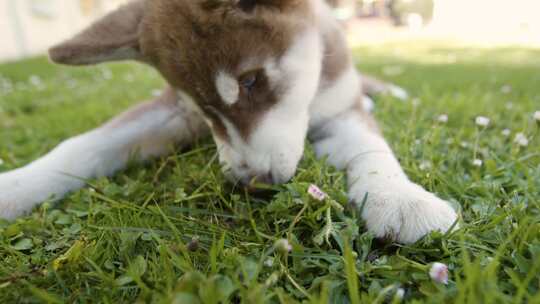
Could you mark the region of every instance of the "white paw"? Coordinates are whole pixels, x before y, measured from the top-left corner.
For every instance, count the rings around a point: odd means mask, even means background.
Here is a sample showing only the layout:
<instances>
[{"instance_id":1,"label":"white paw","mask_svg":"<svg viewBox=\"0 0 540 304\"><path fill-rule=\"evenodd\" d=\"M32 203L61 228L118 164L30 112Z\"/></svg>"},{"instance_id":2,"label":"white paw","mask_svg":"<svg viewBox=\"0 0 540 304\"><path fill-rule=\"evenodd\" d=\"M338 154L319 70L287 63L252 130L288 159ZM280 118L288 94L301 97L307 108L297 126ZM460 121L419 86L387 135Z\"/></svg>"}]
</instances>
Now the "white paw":
<instances>
[{"instance_id":1,"label":"white paw","mask_svg":"<svg viewBox=\"0 0 540 304\"><path fill-rule=\"evenodd\" d=\"M11 220L31 211L37 205L49 199L59 199L72 189L80 188L85 182L66 175L44 172L34 168L23 168L16 170L0 174L0 218Z\"/></svg>"},{"instance_id":2,"label":"white paw","mask_svg":"<svg viewBox=\"0 0 540 304\"><path fill-rule=\"evenodd\" d=\"M6 173L0 174L0 218L10 220L16 218L24 213L26 197L31 193L30 189L24 189L24 184L22 183L20 171L13 171Z\"/></svg>"},{"instance_id":3,"label":"white paw","mask_svg":"<svg viewBox=\"0 0 540 304\"><path fill-rule=\"evenodd\" d=\"M413 243L432 231L440 231L444 233L450 229L457 219L457 214L449 204L412 182L404 181L405 182L379 183L373 182L369 185L355 185L351 192L352 198L360 207L368 191L367 200L363 207L362 216L366 223L368 230L379 238L387 238L405 244Z\"/></svg>"},{"instance_id":4,"label":"white paw","mask_svg":"<svg viewBox=\"0 0 540 304\"><path fill-rule=\"evenodd\" d=\"M394 97L403 101L405 101L409 99L409 95L407 91L404 89L398 86L394 85L390 85L388 91L389 94Z\"/></svg>"}]
</instances>

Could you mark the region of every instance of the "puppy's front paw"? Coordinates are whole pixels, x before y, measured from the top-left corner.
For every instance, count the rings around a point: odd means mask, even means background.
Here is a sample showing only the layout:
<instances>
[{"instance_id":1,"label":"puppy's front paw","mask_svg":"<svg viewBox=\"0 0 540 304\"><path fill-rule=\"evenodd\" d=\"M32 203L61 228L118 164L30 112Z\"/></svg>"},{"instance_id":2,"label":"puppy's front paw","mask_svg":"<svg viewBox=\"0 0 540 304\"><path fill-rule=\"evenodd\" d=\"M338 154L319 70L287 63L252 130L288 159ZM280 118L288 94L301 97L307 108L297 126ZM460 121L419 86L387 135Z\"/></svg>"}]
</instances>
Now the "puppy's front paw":
<instances>
[{"instance_id":1,"label":"puppy's front paw","mask_svg":"<svg viewBox=\"0 0 540 304\"><path fill-rule=\"evenodd\" d=\"M71 178L57 175L45 174L39 170L32 168L28 169L24 168L0 174L0 218L11 220L31 211L36 205L46 200L53 198L59 198L70 189L83 182Z\"/></svg>"},{"instance_id":2,"label":"puppy's front paw","mask_svg":"<svg viewBox=\"0 0 540 304\"><path fill-rule=\"evenodd\" d=\"M363 206L362 217L365 221L369 231L379 238L388 238L403 244L413 243L430 232L435 231L447 232L457 219L457 214L449 204L414 183L408 181L396 183L375 183L368 186L364 185L353 187L351 194L355 202L360 205L363 201L367 191L367 200Z\"/></svg>"},{"instance_id":3,"label":"puppy's front paw","mask_svg":"<svg viewBox=\"0 0 540 304\"><path fill-rule=\"evenodd\" d=\"M23 210L20 210L20 202L22 199L22 197L16 198L18 197L22 187L20 181L16 175L12 173L4 173L0 175L0 218L10 220L15 218L23 213Z\"/></svg>"}]
</instances>

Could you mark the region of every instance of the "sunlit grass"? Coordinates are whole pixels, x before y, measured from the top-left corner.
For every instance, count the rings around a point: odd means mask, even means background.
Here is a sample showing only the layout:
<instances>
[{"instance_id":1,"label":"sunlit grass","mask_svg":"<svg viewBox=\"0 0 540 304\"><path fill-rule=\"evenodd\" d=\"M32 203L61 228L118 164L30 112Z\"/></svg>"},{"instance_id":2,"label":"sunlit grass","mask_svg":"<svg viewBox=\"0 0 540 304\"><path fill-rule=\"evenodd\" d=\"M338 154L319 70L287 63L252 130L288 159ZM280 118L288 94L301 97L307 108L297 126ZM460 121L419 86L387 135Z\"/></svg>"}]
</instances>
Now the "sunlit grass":
<instances>
[{"instance_id":1,"label":"sunlit grass","mask_svg":"<svg viewBox=\"0 0 540 304\"><path fill-rule=\"evenodd\" d=\"M115 303L136 301L190 303L242 302L247 303L367 303L400 302L398 290L404 290L403 301L435 303L540 302L540 142L534 112L540 110L540 52L520 49L474 49L413 43L372 46L354 52L362 70L396 82L409 90L414 98L406 104L384 96L377 99L376 116L410 178L452 202L462 213L461 229L452 235L433 234L411 246L381 243L373 239L365 230L356 213L348 208L344 174L315 159L309 145L295 180L266 194L252 196L226 183L215 160L215 148L210 140L199 142L192 151L187 150L141 165L133 165L113 178L91 181L92 188L78 191L57 205L45 204L29 216L10 223L0 222L0 303L51 302L96 302ZM0 172L19 167L40 156L65 138L93 128L137 101L149 98L163 84L156 73L142 66L126 64L74 69L53 66L41 58L0 66ZM446 263L451 271L448 286L434 283L427 273L432 262ZM333 199L347 208L342 212L327 202L320 202L308 196L307 189L313 183L321 187ZM293 247L290 253L274 250L275 241L286 238ZM513 142L517 133L523 133L529 141L526 147ZM479 115L491 119L487 128L474 123ZM328 242L318 235L330 226L333 232ZM443 114L448 116L447 123L436 119Z\"/></svg>"}]
</instances>

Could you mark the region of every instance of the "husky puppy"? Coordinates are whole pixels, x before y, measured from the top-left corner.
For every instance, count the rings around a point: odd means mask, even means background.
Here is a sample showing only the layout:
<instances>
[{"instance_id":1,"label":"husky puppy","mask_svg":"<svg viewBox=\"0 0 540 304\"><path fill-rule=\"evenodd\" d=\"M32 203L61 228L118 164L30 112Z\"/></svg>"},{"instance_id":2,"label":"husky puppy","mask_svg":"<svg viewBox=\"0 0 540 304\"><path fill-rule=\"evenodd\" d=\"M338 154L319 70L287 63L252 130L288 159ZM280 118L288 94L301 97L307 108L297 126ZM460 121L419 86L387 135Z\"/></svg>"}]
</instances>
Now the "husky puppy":
<instances>
[{"instance_id":1,"label":"husky puppy","mask_svg":"<svg viewBox=\"0 0 540 304\"><path fill-rule=\"evenodd\" d=\"M318 156L327 157L330 164L347 172L349 198L359 206L367 196L361 215L373 235L404 243L414 242L432 230L447 231L457 219L456 213L447 203L408 179L365 106L365 94L388 91L405 96L405 92L396 87L360 75L354 67L342 29L323 0L135 0L113 12L73 38L51 49L50 57L54 62L71 65L87 65L116 60L134 60L151 65L167 80L168 86L157 99L137 106L98 128L65 141L45 156L17 170L0 174L0 218L12 219L29 211L39 203L51 198L60 199L68 193L84 186L85 179L112 175L123 167L135 151L140 161L170 153L171 145L186 146L199 137L211 135L215 141L226 176L247 185L253 181L272 184L287 182L294 174L303 153L306 138L312 142Z\"/></svg>"}]
</instances>

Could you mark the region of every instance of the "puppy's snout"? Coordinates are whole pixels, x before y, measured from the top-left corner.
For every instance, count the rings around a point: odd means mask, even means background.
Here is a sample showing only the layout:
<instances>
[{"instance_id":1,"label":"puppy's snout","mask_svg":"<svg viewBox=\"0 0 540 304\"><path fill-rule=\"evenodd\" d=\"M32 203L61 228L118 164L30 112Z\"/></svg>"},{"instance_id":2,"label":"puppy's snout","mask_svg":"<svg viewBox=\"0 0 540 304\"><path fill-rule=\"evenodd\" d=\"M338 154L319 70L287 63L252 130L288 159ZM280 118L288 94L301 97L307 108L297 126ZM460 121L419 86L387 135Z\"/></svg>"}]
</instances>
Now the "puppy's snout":
<instances>
[{"instance_id":1,"label":"puppy's snout","mask_svg":"<svg viewBox=\"0 0 540 304\"><path fill-rule=\"evenodd\" d=\"M264 185L278 185L288 182L294 175L298 161L284 154L280 154L276 155L268 153L260 154L244 154L237 153L231 148L220 150L220 161L224 175L229 181L235 184L244 186L248 188L252 187L256 187Z\"/></svg>"}]
</instances>

